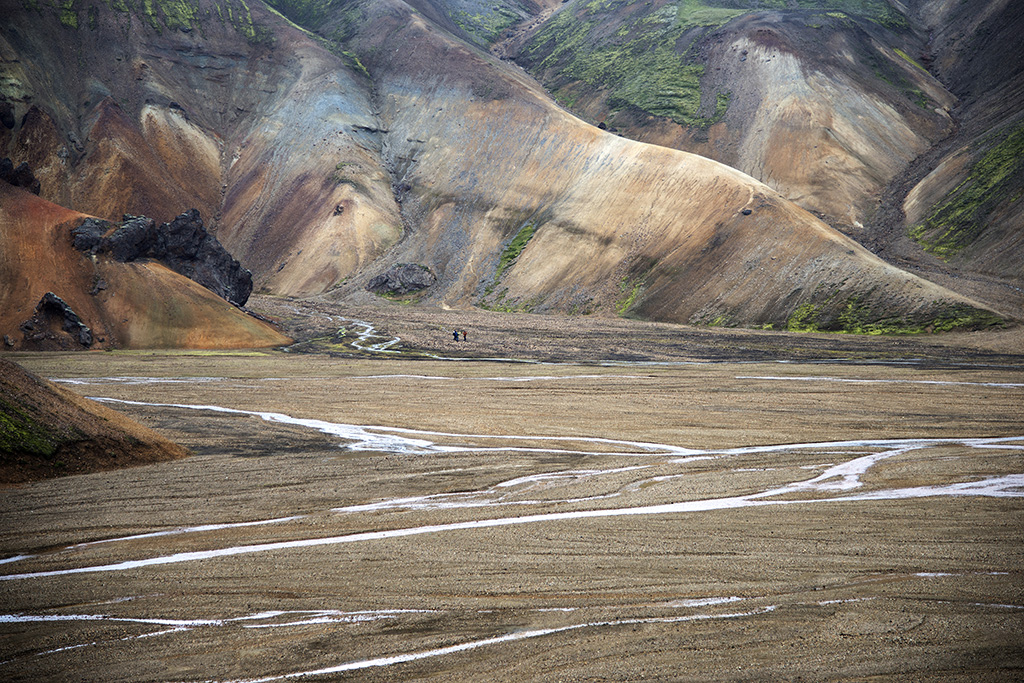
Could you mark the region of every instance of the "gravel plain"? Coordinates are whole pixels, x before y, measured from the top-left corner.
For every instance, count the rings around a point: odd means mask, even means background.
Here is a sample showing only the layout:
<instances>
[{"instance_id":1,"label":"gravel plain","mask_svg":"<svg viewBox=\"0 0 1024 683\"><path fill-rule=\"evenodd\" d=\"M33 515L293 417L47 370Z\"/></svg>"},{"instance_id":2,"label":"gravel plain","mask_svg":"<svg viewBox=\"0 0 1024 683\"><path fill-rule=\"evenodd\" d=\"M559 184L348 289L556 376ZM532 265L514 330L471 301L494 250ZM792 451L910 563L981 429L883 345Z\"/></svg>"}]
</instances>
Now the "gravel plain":
<instances>
[{"instance_id":1,"label":"gravel plain","mask_svg":"<svg viewBox=\"0 0 1024 683\"><path fill-rule=\"evenodd\" d=\"M615 320L577 321L575 330L563 319L404 309L341 311L328 305L265 300L262 313L279 317L302 341L288 352L18 354L22 366L107 404L193 450L188 459L110 472L68 477L0 490L0 678L7 680L170 681L305 680L556 681L775 680L1020 680L1024 671L1024 372L1012 333L974 345L948 337L873 339L688 329ZM428 357L486 356L505 360L445 360ZM467 329L468 341L451 341L451 329Z\"/></svg>"}]
</instances>

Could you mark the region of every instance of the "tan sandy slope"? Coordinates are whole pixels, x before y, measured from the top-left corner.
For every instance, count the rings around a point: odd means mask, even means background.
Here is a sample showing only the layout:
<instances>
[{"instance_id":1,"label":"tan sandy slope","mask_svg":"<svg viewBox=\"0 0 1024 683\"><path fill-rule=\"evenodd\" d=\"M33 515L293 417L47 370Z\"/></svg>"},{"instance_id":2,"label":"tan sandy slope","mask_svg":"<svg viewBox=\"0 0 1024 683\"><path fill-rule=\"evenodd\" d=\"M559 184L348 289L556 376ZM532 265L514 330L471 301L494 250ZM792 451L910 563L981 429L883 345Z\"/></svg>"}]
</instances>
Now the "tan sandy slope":
<instances>
[{"instance_id":1,"label":"tan sandy slope","mask_svg":"<svg viewBox=\"0 0 1024 683\"><path fill-rule=\"evenodd\" d=\"M188 451L117 412L32 374L9 360L0 358L0 485L43 478L112 469L187 457Z\"/></svg>"}]
</instances>

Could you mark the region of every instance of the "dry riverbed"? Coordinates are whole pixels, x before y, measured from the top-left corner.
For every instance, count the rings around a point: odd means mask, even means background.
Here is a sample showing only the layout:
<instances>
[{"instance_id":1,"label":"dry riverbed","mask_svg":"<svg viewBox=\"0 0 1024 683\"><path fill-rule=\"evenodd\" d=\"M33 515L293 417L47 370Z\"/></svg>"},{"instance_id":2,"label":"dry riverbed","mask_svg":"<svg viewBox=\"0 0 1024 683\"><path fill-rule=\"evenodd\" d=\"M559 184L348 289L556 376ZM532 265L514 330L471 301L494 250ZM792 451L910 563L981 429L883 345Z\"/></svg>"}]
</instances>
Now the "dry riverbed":
<instances>
[{"instance_id":1,"label":"dry riverbed","mask_svg":"<svg viewBox=\"0 0 1024 683\"><path fill-rule=\"evenodd\" d=\"M113 407L194 450L191 459L0 489L0 676L5 680L185 681L322 680L1020 680L1024 668L1024 369L1011 348L949 347L945 341L835 338L707 332L607 321L555 345L555 321L527 321L535 335L517 334L499 318L383 315L378 333L336 318L369 319L323 307L316 316L275 309L319 334L321 353L177 354L166 353L22 354L15 359L27 368ZM457 354L585 361L553 364L428 359ZM599 363L608 335L624 339L613 362ZM550 343L532 354L500 353L503 348ZM469 330L467 343L444 340L451 327ZM387 352L414 347L420 357Z\"/></svg>"}]
</instances>

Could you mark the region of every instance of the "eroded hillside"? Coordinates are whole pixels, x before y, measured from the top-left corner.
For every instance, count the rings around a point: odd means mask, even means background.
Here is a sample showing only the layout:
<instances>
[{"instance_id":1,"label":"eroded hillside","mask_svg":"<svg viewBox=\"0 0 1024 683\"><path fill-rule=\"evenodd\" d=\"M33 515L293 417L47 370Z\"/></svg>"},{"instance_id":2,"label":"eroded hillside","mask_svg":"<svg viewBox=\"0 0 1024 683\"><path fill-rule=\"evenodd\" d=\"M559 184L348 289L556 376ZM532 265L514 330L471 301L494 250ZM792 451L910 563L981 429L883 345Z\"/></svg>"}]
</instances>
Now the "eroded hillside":
<instances>
[{"instance_id":1,"label":"eroded hillside","mask_svg":"<svg viewBox=\"0 0 1024 683\"><path fill-rule=\"evenodd\" d=\"M661 1L650 3L602 2L569 4L511 53L541 78L561 101L586 118L632 138L695 152L728 164L759 179L806 208L826 216L849 231L857 231L874 211L880 189L912 159L947 134L953 125L947 112L956 99L915 61L923 48L904 16L884 2L810 2L798 3Z\"/></svg>"},{"instance_id":2,"label":"eroded hillside","mask_svg":"<svg viewBox=\"0 0 1024 683\"><path fill-rule=\"evenodd\" d=\"M810 0L798 2L751 2L732 0L632 3L611 1L568 4L545 21L508 30L491 49L530 68L565 106L592 122L629 137L691 151L722 161L753 176L895 262L941 278L945 284L986 295L1019 311L1024 299L1011 293L1020 282L1024 223L1017 200L1021 192L1020 127L1024 110L1024 63L1018 46L1024 15L1019 6L1000 0L972 4L937 0L904 3L852 0Z\"/></svg>"},{"instance_id":3,"label":"eroded hillside","mask_svg":"<svg viewBox=\"0 0 1024 683\"><path fill-rule=\"evenodd\" d=\"M874 331L982 326L996 319L979 304L886 264L764 183L720 163L670 148L627 139L580 120L559 107L530 76L479 48L523 20L550 27L582 4L520 3L497 31L482 30L490 13L466 15L475 3L381 2L273 3L301 28L262 3L239 6L203 0L182 16L158 3L152 7L10 8L15 19L3 32L4 99L12 122L0 134L0 145L38 165L45 197L102 217L141 212L163 221L192 205L210 216L218 238L252 271L259 291L291 295L323 294L357 303L377 299L363 288L371 278L397 264L414 263L431 272L435 283L408 299L430 305L567 313L630 314L668 321ZM821 143L863 147L857 171L845 160L844 184L816 181L859 206L890 172L948 125L944 113L903 108L915 125L881 127L868 146L861 145L856 127L839 119L872 116L886 100L864 91L864 108L841 114L814 109L835 119ZM763 70L745 78L760 83L781 64L792 75L801 66L779 40L766 38L735 60ZM813 177L815 164L841 159L834 151L788 162ZM854 88L854 82L839 80L818 93L824 103L831 88ZM737 18L746 34L766 17ZM801 39L803 28L782 22L782 34ZM45 71L68 70L65 81L46 80ZM736 127L731 149L741 149L746 131ZM789 129L795 150L804 128ZM765 140L786 149L786 139L769 135ZM915 68L898 55L893 68ZM728 124L730 104L715 125ZM680 3L673 20L694 3ZM925 87L934 81L910 71ZM896 148L902 162L887 157Z\"/></svg>"}]
</instances>

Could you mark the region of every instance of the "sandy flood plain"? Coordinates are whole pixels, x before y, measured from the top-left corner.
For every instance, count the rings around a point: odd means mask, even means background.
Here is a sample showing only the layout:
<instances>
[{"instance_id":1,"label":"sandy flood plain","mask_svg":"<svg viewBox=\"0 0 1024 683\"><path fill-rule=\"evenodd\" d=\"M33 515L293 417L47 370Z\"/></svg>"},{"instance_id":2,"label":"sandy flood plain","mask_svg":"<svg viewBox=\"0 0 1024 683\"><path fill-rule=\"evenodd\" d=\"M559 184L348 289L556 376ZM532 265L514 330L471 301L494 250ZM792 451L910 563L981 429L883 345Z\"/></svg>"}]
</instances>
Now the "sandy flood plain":
<instances>
[{"instance_id":1,"label":"sandy flood plain","mask_svg":"<svg viewBox=\"0 0 1024 683\"><path fill-rule=\"evenodd\" d=\"M43 482L0 491L0 678L7 680L178 681L295 680L1020 680L1024 666L1024 371L1011 365L940 368L833 363L710 363L605 367L283 355L108 354L19 356L23 366L109 404L196 451L188 460Z\"/></svg>"}]
</instances>

